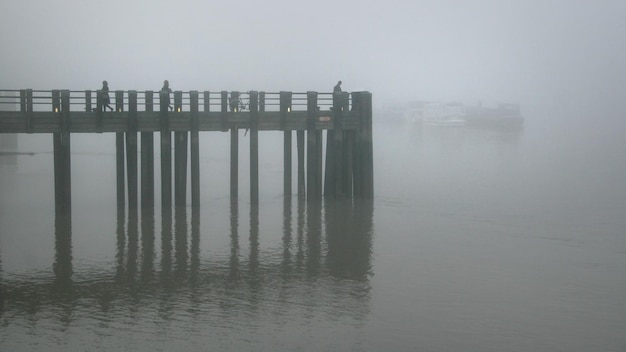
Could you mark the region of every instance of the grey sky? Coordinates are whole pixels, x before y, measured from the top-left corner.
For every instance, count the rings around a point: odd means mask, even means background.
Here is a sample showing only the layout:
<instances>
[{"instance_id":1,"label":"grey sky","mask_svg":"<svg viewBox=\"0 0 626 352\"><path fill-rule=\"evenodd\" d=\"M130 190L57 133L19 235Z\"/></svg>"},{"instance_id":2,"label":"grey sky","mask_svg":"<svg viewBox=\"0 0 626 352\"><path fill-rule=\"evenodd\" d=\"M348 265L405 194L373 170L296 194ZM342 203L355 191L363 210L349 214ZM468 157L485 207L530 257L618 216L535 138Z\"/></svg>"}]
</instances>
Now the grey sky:
<instances>
[{"instance_id":1,"label":"grey sky","mask_svg":"<svg viewBox=\"0 0 626 352\"><path fill-rule=\"evenodd\" d=\"M312 2L277 0L256 1L66 0L59 1L37 0L5 1L0 2L1 88L41 88L97 89L103 79L108 80L112 89L158 89L164 79L169 79L173 90L257 90L330 91L337 80L343 80L345 90L371 90L377 103L401 99L448 99L496 101L519 101L528 105L549 102L593 105L601 98L608 104L619 104L624 95L626 51L626 1L539 0L445 0L411 1L323 0Z\"/></svg>"}]
</instances>

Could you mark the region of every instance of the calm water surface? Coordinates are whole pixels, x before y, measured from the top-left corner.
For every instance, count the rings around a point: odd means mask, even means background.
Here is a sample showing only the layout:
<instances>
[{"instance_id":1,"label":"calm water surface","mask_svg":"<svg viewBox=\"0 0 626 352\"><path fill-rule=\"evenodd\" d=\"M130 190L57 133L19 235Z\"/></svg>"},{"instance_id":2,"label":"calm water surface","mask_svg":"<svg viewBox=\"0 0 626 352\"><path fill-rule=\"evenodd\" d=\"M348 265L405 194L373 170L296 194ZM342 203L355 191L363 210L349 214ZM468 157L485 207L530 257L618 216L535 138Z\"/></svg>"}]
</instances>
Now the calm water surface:
<instances>
[{"instance_id":1,"label":"calm water surface","mask_svg":"<svg viewBox=\"0 0 626 352\"><path fill-rule=\"evenodd\" d=\"M375 121L375 199L371 202L309 204L282 197L282 134L260 134L260 205L251 209L248 199L247 136L240 136L240 201L231 204L228 193L229 134L209 133L201 142L201 210L195 214L190 208L163 215L158 204L154 213L118 216L116 209L114 137L110 135L75 135L72 140L73 213L70 221L54 214L52 136L20 136L18 151L34 153L0 156L0 351L284 351L626 351L626 185L626 144L617 128L606 128L580 120L543 123L544 116L530 116L522 132L459 128L441 129Z\"/></svg>"}]
</instances>

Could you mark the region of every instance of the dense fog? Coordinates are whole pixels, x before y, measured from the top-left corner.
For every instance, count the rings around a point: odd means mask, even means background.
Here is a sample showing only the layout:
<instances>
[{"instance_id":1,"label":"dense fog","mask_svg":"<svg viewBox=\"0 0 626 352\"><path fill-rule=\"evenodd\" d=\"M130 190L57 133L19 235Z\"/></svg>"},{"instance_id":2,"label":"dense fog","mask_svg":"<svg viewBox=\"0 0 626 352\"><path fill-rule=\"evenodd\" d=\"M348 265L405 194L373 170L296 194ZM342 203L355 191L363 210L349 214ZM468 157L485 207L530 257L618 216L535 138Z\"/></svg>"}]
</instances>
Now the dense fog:
<instances>
[{"instance_id":1,"label":"dense fog","mask_svg":"<svg viewBox=\"0 0 626 352\"><path fill-rule=\"evenodd\" d=\"M169 79L174 90L201 90L330 91L337 80L341 79L347 91L370 90L378 107L410 100L456 100L470 103L510 101L521 103L527 109L581 111L616 114L626 78L622 63L626 61L625 23L626 3L619 1L452 1L336 1L292 2L280 0L211 2L187 0L177 1L96 1L73 0L57 2L28 0L24 1L3 1L0 5L0 40L2 47L2 89L26 88L43 89L97 89L103 79L108 80L112 89L158 89L164 79Z\"/></svg>"}]
</instances>

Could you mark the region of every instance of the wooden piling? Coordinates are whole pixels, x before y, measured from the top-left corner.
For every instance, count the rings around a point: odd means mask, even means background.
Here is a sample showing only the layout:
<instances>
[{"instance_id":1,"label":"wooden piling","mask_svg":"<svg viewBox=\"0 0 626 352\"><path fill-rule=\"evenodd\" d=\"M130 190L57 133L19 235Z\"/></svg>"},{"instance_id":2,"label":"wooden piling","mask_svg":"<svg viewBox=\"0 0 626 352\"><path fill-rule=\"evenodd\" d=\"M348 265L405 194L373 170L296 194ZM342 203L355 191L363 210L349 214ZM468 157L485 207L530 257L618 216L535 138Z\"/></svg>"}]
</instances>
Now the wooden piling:
<instances>
[{"instance_id":1,"label":"wooden piling","mask_svg":"<svg viewBox=\"0 0 626 352\"><path fill-rule=\"evenodd\" d=\"M292 93L290 92L281 91L279 95L281 128L284 130L284 158L283 162L284 166L284 197L290 197L292 190L292 131L286 129L287 116L290 111L291 113L292 105Z\"/></svg>"},{"instance_id":2,"label":"wooden piling","mask_svg":"<svg viewBox=\"0 0 626 352\"><path fill-rule=\"evenodd\" d=\"M141 133L141 201L143 210L149 211L154 209L154 136L152 131L146 131ZM145 112L153 112L153 91L145 91Z\"/></svg>"},{"instance_id":3,"label":"wooden piling","mask_svg":"<svg viewBox=\"0 0 626 352\"><path fill-rule=\"evenodd\" d=\"M126 201L125 168L125 132L116 132L116 154L117 176L117 202L118 212L124 212ZM124 111L123 98L123 91L118 89L115 93L115 112L120 113Z\"/></svg>"},{"instance_id":4,"label":"wooden piling","mask_svg":"<svg viewBox=\"0 0 626 352\"><path fill-rule=\"evenodd\" d=\"M138 211L138 165L137 161L138 157L137 140L137 128L138 124L137 117L137 91L132 90L128 92L128 128L126 134L126 150L127 172L128 196L128 201L129 219L135 218Z\"/></svg>"},{"instance_id":5,"label":"wooden piling","mask_svg":"<svg viewBox=\"0 0 626 352\"><path fill-rule=\"evenodd\" d=\"M349 171L348 160L351 159L348 153L349 149L345 140L345 132L343 128L343 121L345 113L348 109L348 93L340 93L338 94L333 94L332 118L334 127L332 131L327 132L326 178L326 182L325 195L331 198L338 199L347 198L352 196L351 181L352 175Z\"/></svg>"},{"instance_id":6,"label":"wooden piling","mask_svg":"<svg viewBox=\"0 0 626 352\"><path fill-rule=\"evenodd\" d=\"M123 213L125 212L125 206L126 202L125 193L125 155L124 157L125 152L124 133L116 133L116 174L117 196L117 208L118 212Z\"/></svg>"},{"instance_id":7,"label":"wooden piling","mask_svg":"<svg viewBox=\"0 0 626 352\"><path fill-rule=\"evenodd\" d=\"M54 169L55 191L55 208L57 215L62 214L65 216L71 216L71 154L69 117L70 115L70 107L69 90L60 91L56 90L52 92L52 103L53 112L58 113L61 123L61 127L60 132L53 133L54 155Z\"/></svg>"},{"instance_id":8,"label":"wooden piling","mask_svg":"<svg viewBox=\"0 0 626 352\"><path fill-rule=\"evenodd\" d=\"M297 195L298 193L298 198L302 199L306 198L305 160L305 138L304 130L296 130L297 144L297 166L298 188Z\"/></svg>"},{"instance_id":9,"label":"wooden piling","mask_svg":"<svg viewBox=\"0 0 626 352\"><path fill-rule=\"evenodd\" d=\"M191 141L190 151L191 153L191 198L192 208L197 210L200 206L200 179L199 156L199 130L198 111L199 107L198 102L198 91L191 91L190 94L191 129L190 135ZM205 109L207 103L205 100Z\"/></svg>"},{"instance_id":10,"label":"wooden piling","mask_svg":"<svg viewBox=\"0 0 626 352\"><path fill-rule=\"evenodd\" d=\"M171 137L171 133L169 119L169 93L161 91L160 94L160 111L159 115L160 119L161 158L161 184L162 212L168 212L171 217L172 197L172 176Z\"/></svg>"},{"instance_id":11,"label":"wooden piling","mask_svg":"<svg viewBox=\"0 0 626 352\"><path fill-rule=\"evenodd\" d=\"M174 173L175 195L175 203L176 207L186 207L186 201L187 165L188 134L187 131L174 131L175 147L175 166ZM177 90L174 94L174 113L182 113L182 92Z\"/></svg>"},{"instance_id":12,"label":"wooden piling","mask_svg":"<svg viewBox=\"0 0 626 352\"><path fill-rule=\"evenodd\" d=\"M238 197L238 129L236 125L231 128L231 140L230 173L230 194L231 200L236 200Z\"/></svg>"},{"instance_id":13,"label":"wooden piling","mask_svg":"<svg viewBox=\"0 0 626 352\"><path fill-rule=\"evenodd\" d=\"M251 204L258 205L259 195L259 165L258 142L258 121L259 117L258 110L258 92L254 91L249 93L250 126L250 197Z\"/></svg>"},{"instance_id":14,"label":"wooden piling","mask_svg":"<svg viewBox=\"0 0 626 352\"><path fill-rule=\"evenodd\" d=\"M316 147L316 179L317 183L316 187L318 195L318 199L321 199L323 194L323 131L315 129Z\"/></svg>"},{"instance_id":15,"label":"wooden piling","mask_svg":"<svg viewBox=\"0 0 626 352\"><path fill-rule=\"evenodd\" d=\"M319 200L321 197L321 193L319 188L318 173L318 139L316 131L316 124L318 117L317 92L308 91L307 94L307 187L307 200Z\"/></svg>"},{"instance_id":16,"label":"wooden piling","mask_svg":"<svg viewBox=\"0 0 626 352\"><path fill-rule=\"evenodd\" d=\"M355 132L354 153L354 188L355 198L364 199L373 199L374 190L373 177L373 150L372 127L372 95L368 92L356 92L351 94L353 95L353 108L358 115L360 120L360 128Z\"/></svg>"}]
</instances>

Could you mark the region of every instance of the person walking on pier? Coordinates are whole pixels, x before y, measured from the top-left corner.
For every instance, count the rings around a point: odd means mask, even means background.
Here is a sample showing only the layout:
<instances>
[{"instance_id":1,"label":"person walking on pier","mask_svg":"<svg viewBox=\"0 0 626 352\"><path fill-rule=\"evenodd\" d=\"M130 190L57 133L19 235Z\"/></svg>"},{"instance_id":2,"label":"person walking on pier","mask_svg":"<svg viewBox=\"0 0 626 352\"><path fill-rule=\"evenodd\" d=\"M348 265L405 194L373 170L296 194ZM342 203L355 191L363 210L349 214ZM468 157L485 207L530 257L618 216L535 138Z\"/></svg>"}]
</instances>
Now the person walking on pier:
<instances>
[{"instance_id":1,"label":"person walking on pier","mask_svg":"<svg viewBox=\"0 0 626 352\"><path fill-rule=\"evenodd\" d=\"M338 81L338 83L334 86L333 93L334 94L338 94L342 93L342 91L341 87L342 81Z\"/></svg>"},{"instance_id":2,"label":"person walking on pier","mask_svg":"<svg viewBox=\"0 0 626 352\"><path fill-rule=\"evenodd\" d=\"M162 106L167 106L171 112L173 108L170 104L170 95L172 91L170 87L169 88L169 84L168 80L164 80L164 82L163 86L160 91L160 97Z\"/></svg>"},{"instance_id":3,"label":"person walking on pier","mask_svg":"<svg viewBox=\"0 0 626 352\"><path fill-rule=\"evenodd\" d=\"M239 96L240 95L231 93L229 101L230 112L237 112L239 107L240 107L240 101Z\"/></svg>"},{"instance_id":4,"label":"person walking on pier","mask_svg":"<svg viewBox=\"0 0 626 352\"><path fill-rule=\"evenodd\" d=\"M102 82L103 85L101 91L100 91L102 103L102 111L106 111L106 108L108 108L112 111L114 110L110 105L110 100L108 83L106 80Z\"/></svg>"}]
</instances>

